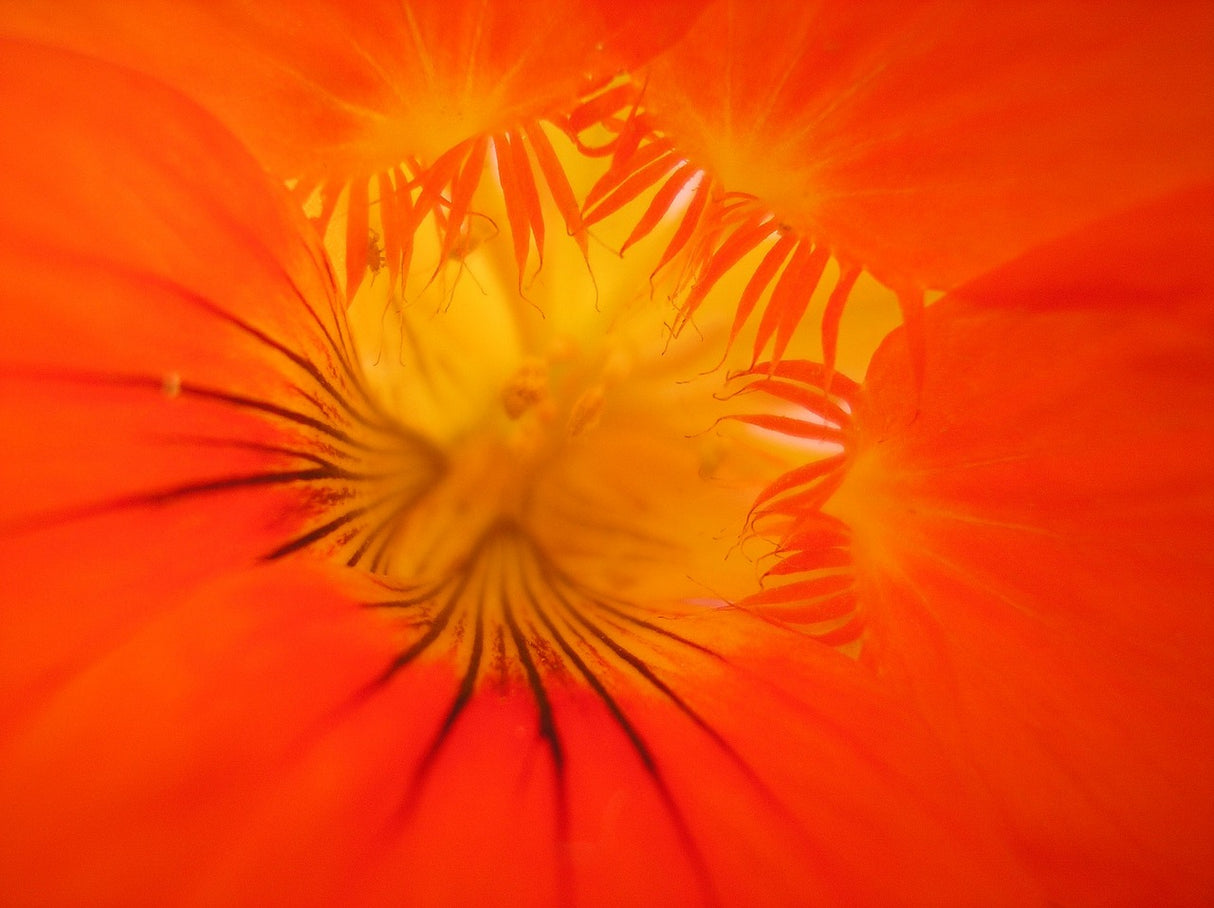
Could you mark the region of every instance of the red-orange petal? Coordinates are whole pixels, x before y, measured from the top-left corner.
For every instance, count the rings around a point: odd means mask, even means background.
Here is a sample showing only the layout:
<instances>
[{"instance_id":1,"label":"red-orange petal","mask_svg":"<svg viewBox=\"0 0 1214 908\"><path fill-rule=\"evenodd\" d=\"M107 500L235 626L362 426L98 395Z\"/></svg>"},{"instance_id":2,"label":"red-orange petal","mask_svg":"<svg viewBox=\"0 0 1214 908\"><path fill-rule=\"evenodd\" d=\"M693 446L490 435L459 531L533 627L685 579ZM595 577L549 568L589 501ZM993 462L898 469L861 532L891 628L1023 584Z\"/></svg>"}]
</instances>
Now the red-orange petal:
<instances>
[{"instance_id":1,"label":"red-orange petal","mask_svg":"<svg viewBox=\"0 0 1214 908\"><path fill-rule=\"evenodd\" d=\"M529 684L508 631L487 631L482 679L455 715L462 669L453 661L474 630L384 678L384 669L426 630L393 630L393 611L361 608L359 602L391 600L390 593L354 576L295 563L224 579L182 600L63 688L47 706L0 745L0 866L10 892L49 902L399 905L633 905L1032 902L1034 891L1005 850L985 802L963 768L937 752L920 724L900 711L852 661L738 611L676 609L660 617L661 631L590 617L621 649L614 652L577 619L554 618L577 657L544 650L543 617L519 615L538 672Z\"/></svg>"},{"instance_id":2,"label":"red-orange petal","mask_svg":"<svg viewBox=\"0 0 1214 908\"><path fill-rule=\"evenodd\" d=\"M378 0L356 4L321 0L289 0L252 4L229 0L150 0L124 4L78 0L70 3L25 3L2 14L0 29L69 47L146 71L203 103L237 134L272 171L282 177L375 173L416 154L426 165L449 148L472 137L515 127L523 120L572 109L579 93L626 65L646 58L679 35L691 16L662 28L652 27L664 17L658 4L636 0L607 9L598 0L522 0L503 4L478 0ZM685 0L689 12L702 5L698 0Z\"/></svg>"},{"instance_id":3,"label":"red-orange petal","mask_svg":"<svg viewBox=\"0 0 1214 908\"><path fill-rule=\"evenodd\" d=\"M951 288L1040 243L1132 204L1214 174L1214 114L1207 97L1214 82L1214 11L1205 3L1176 2L1154 12L1131 0L1115 3L1055 2L975 4L780 0L759 15L738 0L721 0L708 8L679 44L657 59L645 76L644 102L657 127L675 138L681 151L713 173L728 190L754 194L805 237L823 243L897 289Z\"/></svg>"},{"instance_id":4,"label":"red-orange petal","mask_svg":"<svg viewBox=\"0 0 1214 908\"><path fill-rule=\"evenodd\" d=\"M354 5L334 0L276 0L252 5L235 0L142 0L124 5L92 0L51 3L35 1L0 13L0 32L43 41L144 71L182 91L214 112L273 174L307 190L322 187L321 231L347 198L350 216L336 245L345 250L347 298L380 269L377 234L393 232L386 221L368 223L367 185L407 160L424 187L411 223L416 230L427 213L435 217L445 251L466 239L466 202L447 218L433 208L439 196L471 194L483 177L483 156L471 155L460 173L460 186L448 186L455 174L442 174L448 152L493 135L513 135L548 118L560 123L586 92L600 88L624 67L639 63L678 37L705 0L679 0L688 15L676 21L657 0L630 0L607 7L598 0L407 0L375 0ZM544 226L531 166L522 144L511 141L505 153L513 193L506 206L511 218L533 225L514 239L521 281L531 233L543 260ZM566 223L578 219L565 177L550 155L540 161ZM391 278L407 279L413 231L383 248ZM394 198L375 210L386 217L412 200L398 183ZM427 265L442 268L446 255Z\"/></svg>"},{"instance_id":5,"label":"red-orange petal","mask_svg":"<svg viewBox=\"0 0 1214 908\"><path fill-rule=\"evenodd\" d=\"M970 755L996 793L1022 854L1042 876L1055 903L1200 904L1214 896L1210 855L1214 846L1214 720L1208 694L1214 681L1214 407L1214 191L1185 192L1037 250L925 310L926 368L921 386L913 377L903 342L891 337L874 357L855 415L859 455L830 509L851 524L866 620L865 659L928 718L951 747Z\"/></svg>"},{"instance_id":6,"label":"red-orange petal","mask_svg":"<svg viewBox=\"0 0 1214 908\"><path fill-rule=\"evenodd\" d=\"M63 680L45 702L0 737L0 866L8 897L20 904L320 904L320 894L353 876L393 810L391 760L394 737L409 727L410 709L425 713L426 704L401 704L400 725L376 724L377 745L368 747L366 722L345 712L352 695L393 656L393 634L384 621L351 604L360 578L293 562L212 581L189 595L166 591L157 612ZM337 763L323 738L339 728L351 744Z\"/></svg>"},{"instance_id":7,"label":"red-orange petal","mask_svg":"<svg viewBox=\"0 0 1214 908\"><path fill-rule=\"evenodd\" d=\"M340 450L368 406L348 365L349 344L323 254L284 194L213 118L185 98L134 73L43 47L3 40L0 86L5 113L0 144L0 301L5 328L0 334L0 422L7 438L0 450L0 583L4 590L0 633L5 660L5 711L35 705L27 684L51 685L159 607L161 598L219 569L263 556L307 529L332 492L349 484L339 477Z\"/></svg>"}]
</instances>

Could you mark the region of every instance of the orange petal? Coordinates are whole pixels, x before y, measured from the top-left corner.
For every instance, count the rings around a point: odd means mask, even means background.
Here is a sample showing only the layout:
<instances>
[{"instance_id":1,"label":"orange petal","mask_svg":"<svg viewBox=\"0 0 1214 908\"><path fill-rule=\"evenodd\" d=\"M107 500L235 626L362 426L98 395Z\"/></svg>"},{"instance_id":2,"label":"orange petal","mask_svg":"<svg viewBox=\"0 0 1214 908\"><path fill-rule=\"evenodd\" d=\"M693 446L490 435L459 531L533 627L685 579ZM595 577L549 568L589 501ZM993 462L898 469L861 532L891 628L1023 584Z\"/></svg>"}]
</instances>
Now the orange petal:
<instances>
[{"instance_id":1,"label":"orange petal","mask_svg":"<svg viewBox=\"0 0 1214 908\"><path fill-rule=\"evenodd\" d=\"M273 172L284 177L375 172L417 154L426 164L462 140L519 125L519 121L571 108L579 93L624 64L645 58L678 35L691 15L675 22L653 1L605 5L593 0L528 0L503 4L473 0L382 0L354 5L328 0L303 0L250 4L228 0L152 0L118 5L84 0L72 4L29 2L5 11L0 29L69 47L140 69L183 90L217 114ZM689 15L701 0L684 0Z\"/></svg>"},{"instance_id":2,"label":"orange petal","mask_svg":"<svg viewBox=\"0 0 1214 908\"><path fill-rule=\"evenodd\" d=\"M159 608L161 597L215 571L281 550L327 513L335 494L352 486L347 449L376 422L351 365L352 353L322 252L282 192L215 121L182 97L138 75L62 52L4 40L0 89L6 104L0 144L0 299L5 327L0 334L0 420L7 438L0 452L0 585L4 587L2 631L8 692L28 683L46 684ZM32 706L28 692L4 705Z\"/></svg>"},{"instance_id":3,"label":"orange petal","mask_svg":"<svg viewBox=\"0 0 1214 908\"><path fill-rule=\"evenodd\" d=\"M405 162L424 185L412 229L428 214L444 221L432 205L447 193L469 196L483 177L482 159L474 155L464 164L459 187L447 187L454 174L426 173L454 149L494 134L516 135L524 127L538 133L544 117L561 123L585 92L599 88L624 66L640 62L676 38L705 0L679 0L680 20L658 0L634 0L606 5L599 0L520 0L502 4L485 0L382 0L354 5L332 0L296 0L249 4L235 0L148 0L118 5L100 0L74 0L69 5L36 1L0 13L0 31L73 49L144 71L184 92L213 111L275 176L296 182L302 202L319 186L322 235L332 215L342 236L329 237L330 248L345 252L347 298L380 270L380 234L393 282L407 279L413 232L397 237L390 210L408 206L410 190L397 185L390 201L367 198L367 184L374 179L382 193L385 175ZM530 221L542 260L544 227L530 163L522 145L511 142L506 155L514 192L506 206L512 220ZM541 162L551 191L567 223L578 217L563 173L551 155ZM465 241L468 222L457 210L439 229L443 248ZM520 282L529 238L517 238ZM446 255L429 264L440 270Z\"/></svg>"},{"instance_id":4,"label":"orange petal","mask_svg":"<svg viewBox=\"0 0 1214 908\"><path fill-rule=\"evenodd\" d=\"M9 891L50 902L265 904L400 904L401 896L425 905L647 905L940 902L1024 903L1032 896L964 769L937 754L922 727L897 711L853 662L740 612L679 608L645 625L604 611L534 613L517 601L507 622L463 623L414 659L438 616L407 626L408 607L368 610L357 602L393 603L388 591L357 577L294 562L214 583L171 608L70 683L0 747L0 865ZM463 686L475 636L481 641L480 674Z\"/></svg>"},{"instance_id":5,"label":"orange petal","mask_svg":"<svg viewBox=\"0 0 1214 908\"><path fill-rule=\"evenodd\" d=\"M266 904L315 904L334 878L347 879L393 809L392 742L422 705L398 704L400 724L381 722L374 727L380 743L369 748L364 722L342 720L350 695L392 655L392 634L380 617L350 605L357 578L294 562L214 582L190 596L167 595L156 616L66 680L39 710L0 739L1 866L8 895L29 904ZM335 764L322 738L338 727L354 746ZM282 856L307 852L309 860L291 863ZM250 887L232 893L233 878L247 881ZM354 791L347 784L352 776L364 787ZM248 881L250 863L260 875ZM334 794L346 797L335 810ZM383 771L360 773L370 764Z\"/></svg>"},{"instance_id":6,"label":"orange petal","mask_svg":"<svg viewBox=\"0 0 1214 908\"><path fill-rule=\"evenodd\" d=\"M1100 5L1083 2L964 4L933 2L776 2L760 16L738 0L721 0L706 11L679 44L656 60L646 77L644 102L655 121L693 161L709 168L728 190L754 194L806 238L823 243L899 290L954 287L1025 250L1101 216L1214 174L1214 116L1207 97L1214 80L1214 13L1207 3L1174 3L1154 15L1132 0Z\"/></svg>"},{"instance_id":7,"label":"orange petal","mask_svg":"<svg viewBox=\"0 0 1214 908\"><path fill-rule=\"evenodd\" d=\"M868 631L865 659L918 706L951 746L970 755L999 797L1022 854L1046 881L1054 903L1201 904L1214 894L1210 854L1214 846L1214 719L1207 694L1214 682L1214 563L1209 542L1214 536L1214 263L1214 191L1188 191L1040 249L926 309L926 369L920 394L901 340L891 337L873 360L855 416L861 452L830 510L851 524Z\"/></svg>"}]
</instances>

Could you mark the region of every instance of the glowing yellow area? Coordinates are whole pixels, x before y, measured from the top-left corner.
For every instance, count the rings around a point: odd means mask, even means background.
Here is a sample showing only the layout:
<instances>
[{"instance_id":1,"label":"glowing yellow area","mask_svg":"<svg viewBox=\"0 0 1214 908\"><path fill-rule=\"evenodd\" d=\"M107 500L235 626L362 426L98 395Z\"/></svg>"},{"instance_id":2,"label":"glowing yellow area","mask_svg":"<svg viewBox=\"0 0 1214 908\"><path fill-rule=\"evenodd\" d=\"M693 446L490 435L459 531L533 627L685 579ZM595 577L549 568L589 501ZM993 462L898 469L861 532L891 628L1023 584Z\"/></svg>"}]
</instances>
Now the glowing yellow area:
<instances>
[{"instance_id":1,"label":"glowing yellow area","mask_svg":"<svg viewBox=\"0 0 1214 908\"><path fill-rule=\"evenodd\" d=\"M446 474L403 520L384 569L402 581L426 583L458 570L488 531L504 525L516 528L563 571L594 587L639 600L673 599L733 601L755 591L770 544L743 538L749 507L766 483L817 455L789 439L724 419L731 415L761 412L797 413L788 405L753 394L728 398L727 372L749 366L751 338L745 334L722 365L733 308L749 273L746 263L714 290L692 327L671 339L677 267L651 284L651 270L667 237L652 237L621 259L616 253L637 213L626 210L592 237L590 269L552 210L542 269L533 253L521 287L490 161L461 256L434 269L440 246L428 224L422 228L403 296L383 269L363 284L351 310L352 328L369 383L389 412L440 447L448 459ZM872 304L873 287L861 282L851 316L845 317L840 369L856 376L898 313L889 294ZM817 318L824 299L815 300L789 358L819 358ZM345 226L340 217L331 225L329 246L341 275ZM835 281L828 270L823 298Z\"/></svg>"}]
</instances>

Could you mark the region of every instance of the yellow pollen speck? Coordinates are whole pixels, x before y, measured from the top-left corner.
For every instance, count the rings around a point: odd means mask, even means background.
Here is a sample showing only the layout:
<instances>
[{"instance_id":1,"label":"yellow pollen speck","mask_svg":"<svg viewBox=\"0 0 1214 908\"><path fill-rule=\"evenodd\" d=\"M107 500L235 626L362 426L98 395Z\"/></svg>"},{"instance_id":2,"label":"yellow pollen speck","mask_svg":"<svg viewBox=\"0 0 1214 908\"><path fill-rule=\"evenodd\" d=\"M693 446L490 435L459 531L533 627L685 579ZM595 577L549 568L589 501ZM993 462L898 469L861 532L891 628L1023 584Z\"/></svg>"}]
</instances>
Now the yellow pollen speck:
<instances>
[{"instance_id":1,"label":"yellow pollen speck","mask_svg":"<svg viewBox=\"0 0 1214 908\"><path fill-rule=\"evenodd\" d=\"M502 404L510 419L516 420L531 408L545 399L548 394L548 367L541 359L529 358L523 363L515 374L506 384L502 391Z\"/></svg>"}]
</instances>

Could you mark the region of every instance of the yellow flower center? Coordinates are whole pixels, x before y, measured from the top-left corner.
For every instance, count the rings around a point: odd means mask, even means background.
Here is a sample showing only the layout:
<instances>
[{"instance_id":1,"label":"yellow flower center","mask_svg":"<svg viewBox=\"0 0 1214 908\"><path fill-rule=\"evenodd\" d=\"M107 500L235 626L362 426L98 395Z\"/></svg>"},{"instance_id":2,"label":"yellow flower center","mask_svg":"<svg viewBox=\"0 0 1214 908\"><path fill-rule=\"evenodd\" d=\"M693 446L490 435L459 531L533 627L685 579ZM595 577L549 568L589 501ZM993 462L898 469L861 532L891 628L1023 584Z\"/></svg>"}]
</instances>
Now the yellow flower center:
<instances>
[{"instance_id":1,"label":"yellow flower center","mask_svg":"<svg viewBox=\"0 0 1214 908\"><path fill-rule=\"evenodd\" d=\"M573 242L556 230L521 279L491 161L455 250L423 223L403 286L393 284L375 253L350 310L351 328L366 380L382 408L441 457L437 470L427 458L405 457L397 469L417 475L388 478L403 490L394 502L381 496L372 525L355 551L338 547L341 559L386 575L402 586L436 591L456 577L501 585L493 598L506 599L506 567L487 567L486 558L544 575L531 586L549 586L555 574L574 580L583 595L608 592L631 604L733 603L757 592L776 541L756 538L747 520L757 496L773 479L827 451L729 417L757 413L805 418L794 404L761 394L734 396L728 373L752 365L746 343L725 352L747 268L721 282L677 338L670 329L678 314L676 265L655 282L651 269L666 239L659 234L620 257L616 253L634 219L625 210L615 228L605 222L592 233L590 269ZM840 368L853 372L898 313L891 297L852 348L840 349ZM343 273L347 230L339 208L328 228L337 271ZM819 359L817 332L806 330L790 345L785 357ZM383 226L372 187L368 244L373 253ZM580 162L566 159L575 179ZM547 224L561 223L550 209Z\"/></svg>"},{"instance_id":2,"label":"yellow flower center","mask_svg":"<svg viewBox=\"0 0 1214 908\"><path fill-rule=\"evenodd\" d=\"M723 348L696 336L672 345L666 327L671 304L659 295L651 299L647 274L624 266L593 281L574 249L550 249L542 271L519 293L512 263L492 242L442 270L429 287L409 299L362 293L352 313L355 337L370 384L388 411L445 453L446 469L417 507L403 515L383 570L406 583L433 580L457 568L490 530L508 524L568 571L588 582L638 596L736 598L755 586L755 569L736 547L756 491L791 464L781 442L717 420L738 411L738 403L715 399L723 375L710 371Z\"/></svg>"}]
</instances>

